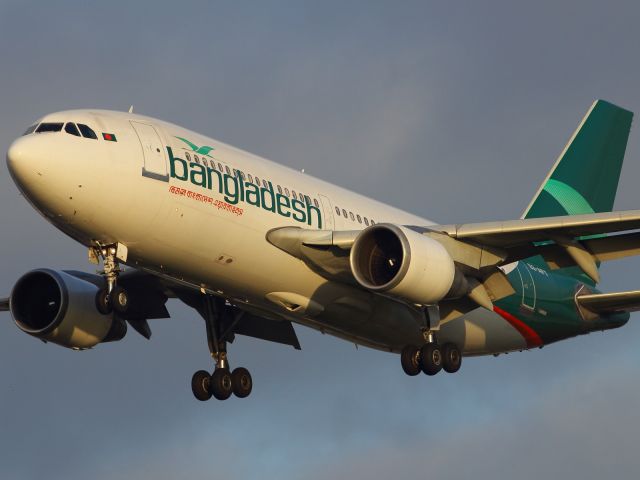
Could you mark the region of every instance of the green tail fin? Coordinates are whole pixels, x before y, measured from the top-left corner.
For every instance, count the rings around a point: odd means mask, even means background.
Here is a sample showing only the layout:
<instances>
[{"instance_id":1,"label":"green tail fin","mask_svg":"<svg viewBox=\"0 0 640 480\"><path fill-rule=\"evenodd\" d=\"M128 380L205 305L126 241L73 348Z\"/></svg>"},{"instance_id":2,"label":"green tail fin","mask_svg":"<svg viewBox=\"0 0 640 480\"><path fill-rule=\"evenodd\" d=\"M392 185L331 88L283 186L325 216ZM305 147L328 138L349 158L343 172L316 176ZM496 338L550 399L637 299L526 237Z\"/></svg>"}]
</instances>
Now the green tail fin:
<instances>
[{"instance_id":1,"label":"green tail fin","mask_svg":"<svg viewBox=\"0 0 640 480\"><path fill-rule=\"evenodd\" d=\"M612 211L631 124L633 113L602 100L597 100L592 105L528 207L521 218L533 218L582 214Z\"/></svg>"}]
</instances>

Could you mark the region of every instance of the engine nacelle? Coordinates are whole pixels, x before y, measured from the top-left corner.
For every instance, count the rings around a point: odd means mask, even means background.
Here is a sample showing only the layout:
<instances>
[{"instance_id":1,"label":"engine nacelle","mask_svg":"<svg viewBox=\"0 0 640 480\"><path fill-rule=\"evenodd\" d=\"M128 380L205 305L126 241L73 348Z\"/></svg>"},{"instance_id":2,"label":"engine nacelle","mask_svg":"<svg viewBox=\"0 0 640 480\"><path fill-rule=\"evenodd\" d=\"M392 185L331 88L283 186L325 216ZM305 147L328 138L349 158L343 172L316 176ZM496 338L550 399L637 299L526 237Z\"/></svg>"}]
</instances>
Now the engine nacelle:
<instances>
[{"instance_id":1,"label":"engine nacelle","mask_svg":"<svg viewBox=\"0 0 640 480\"><path fill-rule=\"evenodd\" d=\"M46 269L38 269L27 273L18 280L12 291L10 299L10 310L17 326L23 331L37 338L55 343L65 347L76 349L88 349L102 342L120 340L126 333L126 325L123 320L117 319L112 315L103 315L97 310L96 296L99 289L96 284L80 279L62 271ZM100 285L101 279L96 276L96 283Z\"/></svg>"},{"instance_id":2,"label":"engine nacelle","mask_svg":"<svg viewBox=\"0 0 640 480\"><path fill-rule=\"evenodd\" d=\"M418 304L433 304L443 299L452 289L456 271L454 263L448 252L439 242L405 227L391 224L377 224L362 231L356 239L351 249L350 264L353 275L361 286L373 291L383 292Z\"/></svg>"}]
</instances>

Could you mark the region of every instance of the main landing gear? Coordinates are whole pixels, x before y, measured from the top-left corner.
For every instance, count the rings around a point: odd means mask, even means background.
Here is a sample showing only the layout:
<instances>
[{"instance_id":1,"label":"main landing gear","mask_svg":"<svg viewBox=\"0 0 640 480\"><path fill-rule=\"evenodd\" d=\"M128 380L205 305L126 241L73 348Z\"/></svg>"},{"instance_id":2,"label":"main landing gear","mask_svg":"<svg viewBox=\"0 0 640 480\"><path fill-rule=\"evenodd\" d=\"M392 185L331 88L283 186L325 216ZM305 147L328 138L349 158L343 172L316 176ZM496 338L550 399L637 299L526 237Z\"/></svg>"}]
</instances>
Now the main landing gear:
<instances>
[{"instance_id":1,"label":"main landing gear","mask_svg":"<svg viewBox=\"0 0 640 480\"><path fill-rule=\"evenodd\" d=\"M420 348L414 345L408 345L403 348L401 354L401 364L404 371L408 376L414 376L422 372L430 376L435 375L444 369L447 373L455 373L460 369L462 358L459 348L454 343L446 343L442 346L434 342L425 344Z\"/></svg>"},{"instance_id":2,"label":"main landing gear","mask_svg":"<svg viewBox=\"0 0 640 480\"><path fill-rule=\"evenodd\" d=\"M232 334L233 323L225 329L223 320L226 308L224 300L216 298L210 295L203 295L206 327L208 343L211 355L215 362L215 371L211 374L204 370L199 370L193 375L191 385L194 396L201 401L209 400L212 396L219 400L226 400L233 394L239 398L246 398L252 391L252 377L247 369L240 367L230 371L228 363L227 350L227 341Z\"/></svg>"},{"instance_id":3,"label":"main landing gear","mask_svg":"<svg viewBox=\"0 0 640 480\"><path fill-rule=\"evenodd\" d=\"M401 365L405 373L410 376L415 376L422 372L427 375L431 376L435 375L444 369L447 373L455 373L460 369L462 360L462 355L458 346L453 343L445 343L441 346L437 341L436 332L439 328L440 319L439 316L439 309L436 307L429 307L424 310L424 323L422 327L422 332L425 344L419 347L414 345L408 345L403 348L401 352Z\"/></svg>"}]
</instances>

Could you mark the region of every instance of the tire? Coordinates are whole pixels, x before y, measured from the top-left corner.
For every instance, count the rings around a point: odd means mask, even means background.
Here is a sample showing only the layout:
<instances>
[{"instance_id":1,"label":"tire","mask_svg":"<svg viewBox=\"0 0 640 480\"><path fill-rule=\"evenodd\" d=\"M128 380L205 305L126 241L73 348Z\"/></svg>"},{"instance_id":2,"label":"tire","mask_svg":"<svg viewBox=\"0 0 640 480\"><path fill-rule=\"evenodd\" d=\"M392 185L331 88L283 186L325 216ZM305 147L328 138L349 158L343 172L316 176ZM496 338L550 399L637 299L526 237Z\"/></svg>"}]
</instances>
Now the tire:
<instances>
[{"instance_id":1,"label":"tire","mask_svg":"<svg viewBox=\"0 0 640 480\"><path fill-rule=\"evenodd\" d=\"M126 290L119 286L115 286L112 291L111 297L111 301L113 309L117 312L122 314L126 313L129 309L130 302L129 296Z\"/></svg>"},{"instance_id":2,"label":"tire","mask_svg":"<svg viewBox=\"0 0 640 480\"><path fill-rule=\"evenodd\" d=\"M201 370L194 373L191 384L193 394L195 398L201 401L206 401L210 399L212 395L210 391L210 375L207 371Z\"/></svg>"},{"instance_id":3,"label":"tire","mask_svg":"<svg viewBox=\"0 0 640 480\"><path fill-rule=\"evenodd\" d=\"M421 372L420 349L413 345L407 345L402 349L401 356L401 365L403 370L407 375L412 376L416 376Z\"/></svg>"},{"instance_id":4,"label":"tire","mask_svg":"<svg viewBox=\"0 0 640 480\"><path fill-rule=\"evenodd\" d=\"M451 343L447 343L442 347L443 363L443 368L446 372L451 373L455 373L460 369L461 365L462 357L461 353L459 349L455 344Z\"/></svg>"},{"instance_id":5,"label":"tire","mask_svg":"<svg viewBox=\"0 0 640 480\"><path fill-rule=\"evenodd\" d=\"M110 297L106 288L102 288L97 292L95 300L96 307L99 312L104 315L108 315L108 314L112 313L113 309L110 301Z\"/></svg>"},{"instance_id":6,"label":"tire","mask_svg":"<svg viewBox=\"0 0 640 480\"><path fill-rule=\"evenodd\" d=\"M422 371L427 375L432 376L437 374L442 369L443 363L443 357L441 349L438 345L433 343L424 345L421 349L421 357Z\"/></svg>"},{"instance_id":7,"label":"tire","mask_svg":"<svg viewBox=\"0 0 640 480\"><path fill-rule=\"evenodd\" d=\"M229 398L233 392L233 385L231 375L227 368L217 368L211 376L209 385L209 389L214 397L219 400L225 400Z\"/></svg>"},{"instance_id":8,"label":"tire","mask_svg":"<svg viewBox=\"0 0 640 480\"><path fill-rule=\"evenodd\" d=\"M232 385L233 392L235 396L239 398L243 398L248 397L252 390L252 378L249 372L246 368L240 367L235 369L234 369L231 375Z\"/></svg>"}]
</instances>

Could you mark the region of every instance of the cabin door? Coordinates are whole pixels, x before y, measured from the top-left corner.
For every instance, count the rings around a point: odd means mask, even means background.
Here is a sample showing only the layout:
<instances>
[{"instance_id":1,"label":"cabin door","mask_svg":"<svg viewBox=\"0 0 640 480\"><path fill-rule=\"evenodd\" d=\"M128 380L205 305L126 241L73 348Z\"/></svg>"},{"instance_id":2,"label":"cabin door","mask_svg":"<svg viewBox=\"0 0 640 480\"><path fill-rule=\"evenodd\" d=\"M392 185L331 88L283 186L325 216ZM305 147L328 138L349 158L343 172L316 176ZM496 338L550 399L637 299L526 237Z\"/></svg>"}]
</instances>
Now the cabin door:
<instances>
[{"instance_id":1,"label":"cabin door","mask_svg":"<svg viewBox=\"0 0 640 480\"><path fill-rule=\"evenodd\" d=\"M152 125L131 121L131 123L138 137L143 151L144 159L144 163L142 169L142 175L146 177L164 181L169 181L167 169L167 162L163 145L159 135L156 130Z\"/></svg>"}]
</instances>

